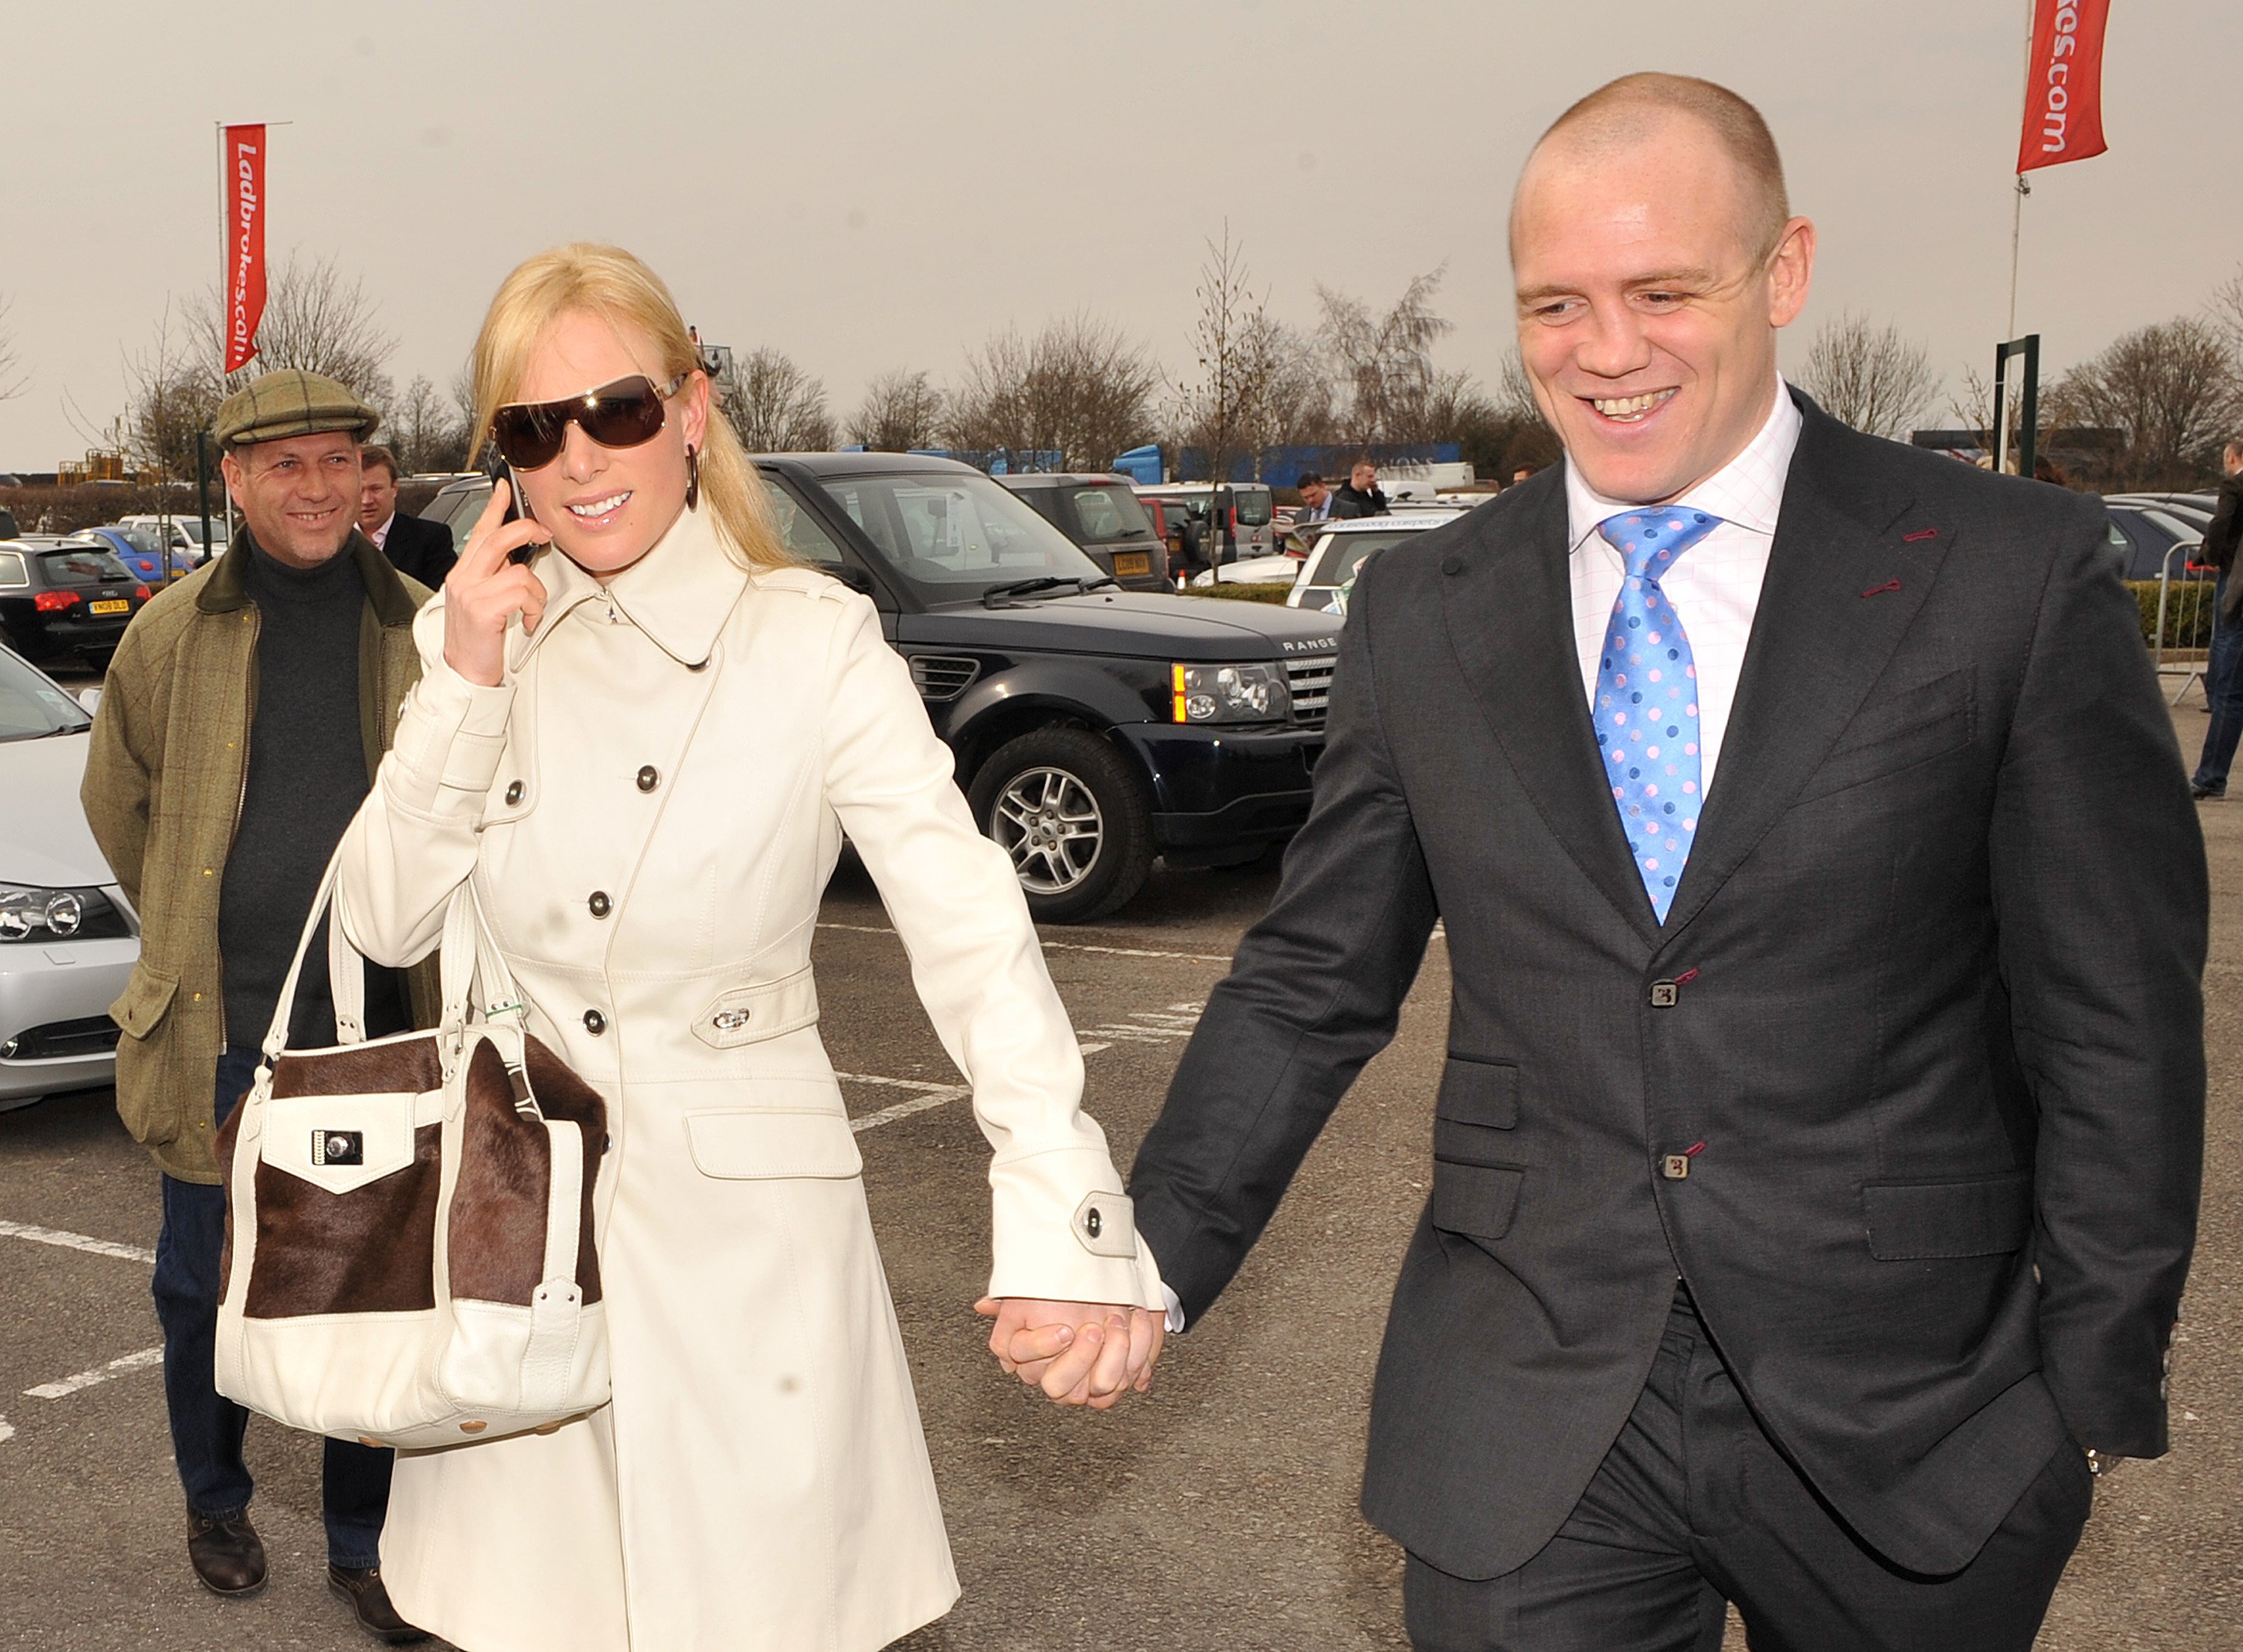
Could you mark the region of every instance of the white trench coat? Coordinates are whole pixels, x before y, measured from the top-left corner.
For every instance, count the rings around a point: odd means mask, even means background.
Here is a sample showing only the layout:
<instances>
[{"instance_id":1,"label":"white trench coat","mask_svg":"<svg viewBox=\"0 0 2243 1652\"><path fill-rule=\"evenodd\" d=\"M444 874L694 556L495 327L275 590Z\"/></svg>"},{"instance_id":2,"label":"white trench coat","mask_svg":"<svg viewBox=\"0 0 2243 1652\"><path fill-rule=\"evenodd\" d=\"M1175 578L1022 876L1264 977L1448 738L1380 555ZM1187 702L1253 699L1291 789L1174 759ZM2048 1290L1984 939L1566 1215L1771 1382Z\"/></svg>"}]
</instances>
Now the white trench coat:
<instances>
[{"instance_id":1,"label":"white trench coat","mask_svg":"<svg viewBox=\"0 0 2243 1652\"><path fill-rule=\"evenodd\" d=\"M529 1028L607 1098L612 1143L597 1179L599 1247L612 1352L613 1404L556 1432L399 1455L381 1560L402 1615L472 1652L868 1652L944 1614L959 1593L899 1333L866 1212L858 1151L818 1031L809 955L818 903L845 829L873 876L912 960L914 984L994 1148L994 1294L1162 1306L1155 1260L1123 1223L1081 1219L1088 1198L1122 1189L1101 1129L1080 1110L1082 1064L1006 854L976 832L904 664L886 645L867 599L807 568L751 575L728 557L707 513L686 513L650 555L604 588L555 552L538 561L551 601L535 635L511 637L505 682L472 686L441 661L442 598L415 625L424 667L374 792L347 836L338 900L347 934L370 957L401 964L434 948L449 894L469 876L529 1007Z\"/></svg>"}]
</instances>

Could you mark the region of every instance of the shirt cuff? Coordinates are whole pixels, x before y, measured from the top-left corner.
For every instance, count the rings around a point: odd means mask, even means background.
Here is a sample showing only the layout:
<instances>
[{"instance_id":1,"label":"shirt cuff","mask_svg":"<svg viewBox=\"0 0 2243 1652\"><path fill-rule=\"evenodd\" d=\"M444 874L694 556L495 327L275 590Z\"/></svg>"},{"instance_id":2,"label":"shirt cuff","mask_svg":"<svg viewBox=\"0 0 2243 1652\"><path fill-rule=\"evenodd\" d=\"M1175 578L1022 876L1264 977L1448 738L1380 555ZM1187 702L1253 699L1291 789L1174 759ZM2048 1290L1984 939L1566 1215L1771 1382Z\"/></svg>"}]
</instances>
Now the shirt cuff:
<instances>
[{"instance_id":1,"label":"shirt cuff","mask_svg":"<svg viewBox=\"0 0 2243 1652\"><path fill-rule=\"evenodd\" d=\"M1166 1307L1165 1330L1170 1333L1181 1333L1185 1328L1185 1314L1180 1298L1173 1288L1163 1280L1161 1287Z\"/></svg>"}]
</instances>

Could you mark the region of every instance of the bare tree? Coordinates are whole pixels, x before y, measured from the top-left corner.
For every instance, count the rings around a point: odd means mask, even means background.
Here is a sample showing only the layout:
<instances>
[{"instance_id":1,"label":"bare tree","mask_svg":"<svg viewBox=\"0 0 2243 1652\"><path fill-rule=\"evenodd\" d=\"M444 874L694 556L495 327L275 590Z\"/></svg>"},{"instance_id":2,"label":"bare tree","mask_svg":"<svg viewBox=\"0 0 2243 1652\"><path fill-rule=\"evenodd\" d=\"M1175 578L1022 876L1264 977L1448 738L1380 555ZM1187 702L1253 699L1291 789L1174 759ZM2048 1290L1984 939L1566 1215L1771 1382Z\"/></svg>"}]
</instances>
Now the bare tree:
<instances>
[{"instance_id":1,"label":"bare tree","mask_svg":"<svg viewBox=\"0 0 2243 1652\"><path fill-rule=\"evenodd\" d=\"M1925 351L1890 326L1874 329L1868 319L1849 311L1823 324L1814 336L1795 381L1829 414L1857 431L1891 440L1903 440L1940 387Z\"/></svg>"},{"instance_id":2,"label":"bare tree","mask_svg":"<svg viewBox=\"0 0 2243 1652\"><path fill-rule=\"evenodd\" d=\"M4 326L11 304L10 300L0 298L0 402L21 394L26 383L20 373L20 359L15 350L12 331Z\"/></svg>"},{"instance_id":3,"label":"bare tree","mask_svg":"<svg viewBox=\"0 0 2243 1652\"><path fill-rule=\"evenodd\" d=\"M1257 455L1267 424L1266 404L1278 364L1278 330L1267 313L1267 293L1253 291L1242 245L1233 245L1226 221L1221 245L1209 239L1195 294L1201 306L1190 342L1198 373L1175 386L1179 437L1202 450L1209 480L1229 479L1234 460L1244 452Z\"/></svg>"},{"instance_id":4,"label":"bare tree","mask_svg":"<svg viewBox=\"0 0 2243 1652\"><path fill-rule=\"evenodd\" d=\"M1324 312L1320 336L1342 379L1348 400L1339 420L1344 440L1361 445L1394 440L1396 426L1411 421L1431 397L1436 376L1429 354L1433 342L1452 330L1452 325L1432 310L1431 300L1445 272L1444 267L1413 277L1394 305L1375 315L1362 301L1318 285L1316 290Z\"/></svg>"},{"instance_id":5,"label":"bare tree","mask_svg":"<svg viewBox=\"0 0 2243 1652\"><path fill-rule=\"evenodd\" d=\"M466 467L469 438L468 427L449 399L439 393L426 375L415 375L386 421L388 439L402 469L408 474L460 470Z\"/></svg>"},{"instance_id":6,"label":"bare tree","mask_svg":"<svg viewBox=\"0 0 2243 1652\"><path fill-rule=\"evenodd\" d=\"M2042 404L2044 423L2105 427L2120 433L2124 444L2103 480L2107 488L2191 487L2216 475L2219 449L2243 414L2237 355L2211 321L2187 316L2131 332L2062 377Z\"/></svg>"},{"instance_id":7,"label":"bare tree","mask_svg":"<svg viewBox=\"0 0 2243 1652\"><path fill-rule=\"evenodd\" d=\"M226 392L214 361L204 349L199 324L179 324L169 302L150 342L125 359L126 406L105 440L96 443L121 450L135 468L168 480L189 480L197 475L199 433L210 426Z\"/></svg>"},{"instance_id":8,"label":"bare tree","mask_svg":"<svg viewBox=\"0 0 2243 1652\"><path fill-rule=\"evenodd\" d=\"M895 371L882 374L872 380L847 426L851 440L875 452L902 452L936 446L944 414L944 396L925 371Z\"/></svg>"},{"instance_id":9,"label":"bare tree","mask_svg":"<svg viewBox=\"0 0 2243 1652\"><path fill-rule=\"evenodd\" d=\"M1149 401L1160 373L1143 347L1116 326L1081 313L1050 322L1031 339L1008 328L967 354L964 379L952 395L944 429L950 447L975 453L1055 453L1063 469L1104 469L1117 454L1148 440L1155 428Z\"/></svg>"},{"instance_id":10,"label":"bare tree","mask_svg":"<svg viewBox=\"0 0 2243 1652\"><path fill-rule=\"evenodd\" d=\"M264 372L294 367L335 379L378 407L388 401L393 386L384 369L398 342L378 326L376 304L366 295L362 278L344 276L332 259L308 259L293 252L270 272L265 311L257 332L258 356L225 382L227 392ZM224 359L223 299L214 287L204 291L187 307L209 373L216 379Z\"/></svg>"},{"instance_id":11,"label":"bare tree","mask_svg":"<svg viewBox=\"0 0 2243 1652\"><path fill-rule=\"evenodd\" d=\"M2215 291L2207 307L2213 326L2239 360L2243 360L2243 265L2240 265L2233 275Z\"/></svg>"},{"instance_id":12,"label":"bare tree","mask_svg":"<svg viewBox=\"0 0 2243 1652\"><path fill-rule=\"evenodd\" d=\"M764 346L743 357L735 356L717 383L722 410L749 453L825 450L835 446L835 426L826 407L824 385L775 347Z\"/></svg>"}]
</instances>

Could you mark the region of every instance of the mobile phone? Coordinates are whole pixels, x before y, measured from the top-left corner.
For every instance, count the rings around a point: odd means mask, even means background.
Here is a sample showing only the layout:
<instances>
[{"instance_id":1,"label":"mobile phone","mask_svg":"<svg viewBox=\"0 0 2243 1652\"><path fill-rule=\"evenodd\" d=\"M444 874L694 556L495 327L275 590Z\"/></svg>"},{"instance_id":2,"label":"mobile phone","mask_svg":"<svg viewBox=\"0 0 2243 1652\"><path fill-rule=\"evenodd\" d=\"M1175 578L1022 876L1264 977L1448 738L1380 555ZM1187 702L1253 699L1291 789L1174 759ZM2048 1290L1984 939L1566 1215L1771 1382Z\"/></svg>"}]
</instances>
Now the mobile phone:
<instances>
[{"instance_id":1,"label":"mobile phone","mask_svg":"<svg viewBox=\"0 0 2243 1652\"><path fill-rule=\"evenodd\" d=\"M525 505L519 480L509 462L501 457L493 461L488 473L495 486L502 480L508 485L509 501L502 524L522 520L535 520L534 515ZM509 554L509 561L518 564L528 563L544 547L534 544L516 547Z\"/></svg>"}]
</instances>

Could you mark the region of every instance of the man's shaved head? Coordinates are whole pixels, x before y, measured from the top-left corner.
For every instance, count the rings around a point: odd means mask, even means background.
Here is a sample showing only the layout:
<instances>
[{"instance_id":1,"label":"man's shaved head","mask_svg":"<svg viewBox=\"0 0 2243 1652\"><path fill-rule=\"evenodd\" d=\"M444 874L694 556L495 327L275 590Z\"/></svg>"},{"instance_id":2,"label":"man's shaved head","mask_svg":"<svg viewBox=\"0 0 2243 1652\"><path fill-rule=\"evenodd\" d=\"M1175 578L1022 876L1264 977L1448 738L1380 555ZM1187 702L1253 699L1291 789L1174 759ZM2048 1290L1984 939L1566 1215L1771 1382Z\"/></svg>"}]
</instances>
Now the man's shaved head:
<instances>
[{"instance_id":1,"label":"man's shaved head","mask_svg":"<svg viewBox=\"0 0 2243 1652\"><path fill-rule=\"evenodd\" d=\"M1675 118L1694 119L1710 131L1736 165L1739 191L1747 212L1748 245L1758 259L1773 252L1790 216L1780 154L1768 125L1754 104L1726 88L1704 79L1645 71L1623 77L1584 97L1560 115L1537 143L1537 152L1562 146L1573 157L1593 160L1657 138Z\"/></svg>"}]
</instances>

